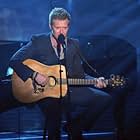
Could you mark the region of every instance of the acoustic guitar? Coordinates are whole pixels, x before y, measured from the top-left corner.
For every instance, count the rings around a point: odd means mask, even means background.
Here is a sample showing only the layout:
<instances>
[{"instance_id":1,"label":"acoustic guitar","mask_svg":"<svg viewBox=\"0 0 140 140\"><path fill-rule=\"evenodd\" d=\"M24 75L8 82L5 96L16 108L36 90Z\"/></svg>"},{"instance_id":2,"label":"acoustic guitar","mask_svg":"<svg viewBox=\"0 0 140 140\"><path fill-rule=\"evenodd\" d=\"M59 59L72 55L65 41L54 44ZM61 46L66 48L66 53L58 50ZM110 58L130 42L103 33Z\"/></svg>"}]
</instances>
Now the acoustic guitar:
<instances>
[{"instance_id":1,"label":"acoustic guitar","mask_svg":"<svg viewBox=\"0 0 140 140\"><path fill-rule=\"evenodd\" d=\"M12 79L12 86L13 94L17 100L23 103L31 103L47 97L61 98L60 97L60 84L61 86L62 91L61 94L63 98L67 93L68 87L68 85L84 86L95 85L96 81L93 77L93 79L82 79L68 78L67 79L65 66L61 65L61 81L60 78L60 65L56 65L48 66L37 61L32 59L25 59L27 60L23 61L23 64L27 66L31 69L49 78L47 85L43 86L39 85L32 80L32 78L29 78L25 81L24 82L16 72L13 72ZM107 85L109 85L113 87L118 86L122 86L125 82L123 78L118 75L116 76L111 74L110 79L105 79L106 86Z\"/></svg>"}]
</instances>

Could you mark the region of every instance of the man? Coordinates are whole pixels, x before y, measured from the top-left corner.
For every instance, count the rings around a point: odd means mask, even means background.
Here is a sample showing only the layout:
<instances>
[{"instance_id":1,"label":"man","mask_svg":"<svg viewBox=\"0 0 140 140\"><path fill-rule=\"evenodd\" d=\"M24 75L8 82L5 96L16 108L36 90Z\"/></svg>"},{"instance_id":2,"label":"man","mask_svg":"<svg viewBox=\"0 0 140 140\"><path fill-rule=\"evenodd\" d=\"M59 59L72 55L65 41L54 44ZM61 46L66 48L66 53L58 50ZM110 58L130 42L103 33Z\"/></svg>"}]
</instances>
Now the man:
<instances>
[{"instance_id":1,"label":"man","mask_svg":"<svg viewBox=\"0 0 140 140\"><path fill-rule=\"evenodd\" d=\"M85 78L84 69L83 71L82 65L78 51L79 51L79 45L77 40L68 37L68 33L71 17L69 13L65 9L61 8L53 8L49 15L49 26L52 31L48 34L43 34L36 36L32 37L32 40L25 46L24 46L18 51L14 54L10 61L10 65L21 79L25 82L28 78L32 78L32 82L43 87L50 84L50 80L51 78L39 72L34 70L23 64L24 61L30 58L48 66L59 65L64 65L66 68L67 78ZM93 125L96 120L107 107L111 102L111 97L107 93L94 89L86 87L69 87L69 91L65 96L60 98L50 97L41 99L37 102L43 113L46 118L46 124L48 132L48 140L60 140L60 129L62 110L66 115L67 121L66 128L69 135L69 139L76 140L83 140L82 133L83 130L89 130ZM106 85L103 78L101 77L95 79L95 87L102 88L106 87Z\"/></svg>"}]
</instances>

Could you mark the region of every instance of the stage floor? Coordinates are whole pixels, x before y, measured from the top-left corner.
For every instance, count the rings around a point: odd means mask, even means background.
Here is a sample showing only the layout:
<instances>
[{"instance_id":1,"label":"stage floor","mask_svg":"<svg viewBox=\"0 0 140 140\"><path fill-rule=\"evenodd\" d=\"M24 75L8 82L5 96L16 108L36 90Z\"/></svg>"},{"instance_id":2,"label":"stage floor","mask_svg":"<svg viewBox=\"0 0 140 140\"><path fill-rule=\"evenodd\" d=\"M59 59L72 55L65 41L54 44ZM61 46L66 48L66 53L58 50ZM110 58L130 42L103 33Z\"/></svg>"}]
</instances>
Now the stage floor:
<instances>
[{"instance_id":1,"label":"stage floor","mask_svg":"<svg viewBox=\"0 0 140 140\"><path fill-rule=\"evenodd\" d=\"M26 131L21 133L15 132L1 132L0 135L0 140L39 140L43 139L43 135L42 137L43 132L41 130L37 130L35 131ZM83 135L85 139L86 140L93 140L91 139L98 140L115 140L115 133L113 132L98 132L96 133L83 133ZM63 140L67 140L67 134L63 134L61 135L62 139ZM47 136L46 135L46 140L47 140Z\"/></svg>"}]
</instances>

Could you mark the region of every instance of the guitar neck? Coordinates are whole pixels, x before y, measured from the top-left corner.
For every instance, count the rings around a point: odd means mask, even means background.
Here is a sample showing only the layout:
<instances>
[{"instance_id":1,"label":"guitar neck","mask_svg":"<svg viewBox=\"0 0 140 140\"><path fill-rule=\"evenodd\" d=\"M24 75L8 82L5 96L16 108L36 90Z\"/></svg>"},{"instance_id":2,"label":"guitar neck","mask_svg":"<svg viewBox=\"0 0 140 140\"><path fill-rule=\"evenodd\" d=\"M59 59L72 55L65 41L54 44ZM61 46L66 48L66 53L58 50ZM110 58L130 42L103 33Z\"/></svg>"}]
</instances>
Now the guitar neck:
<instances>
[{"instance_id":1,"label":"guitar neck","mask_svg":"<svg viewBox=\"0 0 140 140\"><path fill-rule=\"evenodd\" d=\"M94 79L79 79L69 78L67 82L66 79L62 79L62 84L66 84L68 82L69 85L95 85L96 84L96 80ZM105 80L106 85L108 85L108 80Z\"/></svg>"}]
</instances>

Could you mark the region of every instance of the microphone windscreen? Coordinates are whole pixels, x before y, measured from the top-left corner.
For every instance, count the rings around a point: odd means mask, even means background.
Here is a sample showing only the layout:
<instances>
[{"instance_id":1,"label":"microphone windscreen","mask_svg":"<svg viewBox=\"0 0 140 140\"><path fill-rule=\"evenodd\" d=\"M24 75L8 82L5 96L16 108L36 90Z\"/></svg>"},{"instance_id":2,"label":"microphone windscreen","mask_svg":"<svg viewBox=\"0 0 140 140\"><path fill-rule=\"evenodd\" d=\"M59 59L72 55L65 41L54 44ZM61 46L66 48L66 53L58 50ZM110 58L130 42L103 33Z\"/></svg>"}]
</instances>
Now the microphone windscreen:
<instances>
[{"instance_id":1,"label":"microphone windscreen","mask_svg":"<svg viewBox=\"0 0 140 140\"><path fill-rule=\"evenodd\" d=\"M65 36L62 34L61 33L58 37L58 42L61 44L65 44Z\"/></svg>"}]
</instances>

